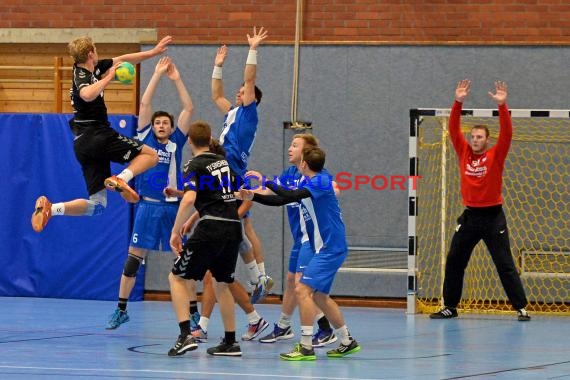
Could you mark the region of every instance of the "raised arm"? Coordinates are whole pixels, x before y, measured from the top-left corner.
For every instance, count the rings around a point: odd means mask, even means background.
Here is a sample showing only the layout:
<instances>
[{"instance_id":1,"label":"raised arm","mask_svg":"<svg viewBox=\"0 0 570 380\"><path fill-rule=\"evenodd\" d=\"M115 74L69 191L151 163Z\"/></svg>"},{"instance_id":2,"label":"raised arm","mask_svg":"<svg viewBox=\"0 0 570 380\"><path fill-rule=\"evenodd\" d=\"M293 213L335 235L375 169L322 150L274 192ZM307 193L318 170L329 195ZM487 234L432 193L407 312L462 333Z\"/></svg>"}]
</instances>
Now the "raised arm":
<instances>
[{"instance_id":1,"label":"raised arm","mask_svg":"<svg viewBox=\"0 0 570 380\"><path fill-rule=\"evenodd\" d=\"M189 130L194 109L193 103L189 93L186 88L182 80L179 72L176 67L174 63L171 62L167 70L167 74L170 80L172 80L177 90L181 104L182 104L182 110L178 118L178 124L177 126L184 135L187 135Z\"/></svg>"},{"instance_id":2,"label":"raised arm","mask_svg":"<svg viewBox=\"0 0 570 380\"><path fill-rule=\"evenodd\" d=\"M228 49L226 45L222 45L217 51L214 67L212 75L211 88L211 94L212 100L223 115L227 114L231 107L230 101L225 97L224 92L222 78L222 69L223 65L228 53Z\"/></svg>"},{"instance_id":3,"label":"raised arm","mask_svg":"<svg viewBox=\"0 0 570 380\"><path fill-rule=\"evenodd\" d=\"M455 92L455 101L452 107L449 119L449 131L451 140L455 150L459 153L463 151L468 145L468 143L461 131L460 124L460 119L463 102L470 92L470 87L471 83L470 80L465 79L458 82Z\"/></svg>"},{"instance_id":4,"label":"raised arm","mask_svg":"<svg viewBox=\"0 0 570 380\"><path fill-rule=\"evenodd\" d=\"M113 64L115 65L124 61L129 62L133 64L137 64L147 59L154 57L163 53L167 51L167 46L172 40L172 36L166 36L158 42L156 46L151 49L146 51L126 54L113 58Z\"/></svg>"},{"instance_id":5,"label":"raised arm","mask_svg":"<svg viewBox=\"0 0 570 380\"><path fill-rule=\"evenodd\" d=\"M147 126L151 121L153 111L152 108L152 100L161 77L166 72L172 60L168 57L163 57L156 63L155 70L141 98L139 107L138 124L137 130L141 130Z\"/></svg>"},{"instance_id":6,"label":"raised arm","mask_svg":"<svg viewBox=\"0 0 570 380\"><path fill-rule=\"evenodd\" d=\"M262 27L258 30L254 25L252 36L247 35L249 46L249 50L244 72L244 93L242 99L243 105L246 106L255 101L255 86L257 62L257 49L259 45L268 35L267 30Z\"/></svg>"},{"instance_id":7,"label":"raised arm","mask_svg":"<svg viewBox=\"0 0 570 380\"><path fill-rule=\"evenodd\" d=\"M497 103L499 113L500 131L496 146L497 156L503 159L506 158L511 143L513 131L512 128L512 122L506 102L508 91L507 83L500 81L495 81L495 93L491 92L488 92L489 96Z\"/></svg>"}]
</instances>

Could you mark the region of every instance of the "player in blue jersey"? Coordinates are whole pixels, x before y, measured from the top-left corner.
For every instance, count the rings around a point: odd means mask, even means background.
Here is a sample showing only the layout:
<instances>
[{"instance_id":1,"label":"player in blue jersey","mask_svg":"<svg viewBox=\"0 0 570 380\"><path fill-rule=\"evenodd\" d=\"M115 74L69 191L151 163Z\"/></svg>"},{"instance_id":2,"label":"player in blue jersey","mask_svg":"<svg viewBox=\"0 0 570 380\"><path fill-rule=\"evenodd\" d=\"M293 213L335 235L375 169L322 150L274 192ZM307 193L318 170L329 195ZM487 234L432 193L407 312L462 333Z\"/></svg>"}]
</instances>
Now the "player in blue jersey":
<instances>
[{"instance_id":1,"label":"player in blue jersey","mask_svg":"<svg viewBox=\"0 0 570 380\"><path fill-rule=\"evenodd\" d=\"M249 51L244 71L244 83L237 92L234 105L225 97L222 79L222 67L228 53L228 48L224 45L219 48L216 55L211 84L212 96L213 101L221 113L225 115L224 126L220 136L220 141L225 150L229 164L233 171L243 178L247 169L248 160L254 143L258 125L258 118L257 107L263 94L255 84L257 67L257 49L260 44L268 35L267 30L262 27L258 30L254 26L252 36L248 35ZM248 254L249 250L240 249L240 253L246 265L251 282L254 287L251 302L256 303L266 296L273 285L273 280L265 274L264 260L261 242L253 228L251 217L247 214L242 220L246 236L253 246L253 256Z\"/></svg>"},{"instance_id":2,"label":"player in blue jersey","mask_svg":"<svg viewBox=\"0 0 570 380\"><path fill-rule=\"evenodd\" d=\"M273 343L279 340L290 339L294 336L291 326L291 317L297 305L295 294L295 286L299 281L304 269L314 254L311 247L307 233L305 223L310 222L310 215L306 213L301 213L300 202L293 202L286 205L288 219L293 240L293 244L290 253L286 285L283 297L280 317L272 332L258 340L262 343ZM297 167L301 161L303 148L318 146L318 141L312 134L302 133L293 136L288 152L289 161L292 165L283 171L279 179L279 184L286 188L293 189L297 188L302 176ZM321 347L335 342L337 339L324 313L319 310L316 313L316 319L319 327L313 338L313 347ZM261 173L248 172L246 177L252 177L262 178ZM267 193L272 193L267 189Z\"/></svg>"},{"instance_id":3,"label":"player in blue jersey","mask_svg":"<svg viewBox=\"0 0 570 380\"><path fill-rule=\"evenodd\" d=\"M186 142L194 108L192 100L175 65L168 56L159 60L140 102L137 133L138 140L155 150L159 158L159 164L137 177L137 188L141 198L136 211L129 250L121 278L120 284L118 305L107 324L107 329L115 329L130 319L127 313L127 302L134 286L138 270L149 250L170 251L169 241L179 204L179 199L164 193L165 187L182 190L180 170L183 148ZM165 111L157 111L153 113L152 100L159 82L164 75L170 79L176 88L182 107L175 127L173 116Z\"/></svg>"},{"instance_id":4,"label":"player in blue jersey","mask_svg":"<svg viewBox=\"0 0 570 380\"><path fill-rule=\"evenodd\" d=\"M76 38L68 44L70 54L74 60L72 82L70 93L74 116L70 121L70 126L74 136L74 153L81 166L89 197L88 199L78 199L52 204L48 198L42 195L37 199L31 221L34 231L41 232L45 227L52 216L60 215L77 216L91 216L100 214L106 209L107 199L105 188L119 192L124 199L133 203L138 201L138 194L127 184L133 177L156 165L158 161L157 153L149 147L128 137L121 135L111 128L108 120L107 111L103 95L105 87L115 78L115 70L119 64L126 61L135 64L165 52L172 38L167 35L152 49L147 51L127 54L109 59L99 59L95 44L90 37ZM116 176L111 176L110 162L129 163L128 167Z\"/></svg>"},{"instance_id":5,"label":"player in blue jersey","mask_svg":"<svg viewBox=\"0 0 570 380\"><path fill-rule=\"evenodd\" d=\"M312 344L314 309L315 304L323 311L335 329L335 333L340 341L339 347L327 352L328 357L338 358L360 351L360 347L356 340L350 335L340 308L329 295L335 276L348 254L343 219L331 177L322 173L325 161L325 153L319 147L307 147L303 149L302 159L298 167L304 178L297 189L287 189L269 181L267 185L276 195L255 194L251 190L240 189L240 198L255 201L268 205L277 206L299 201L311 216L312 226L307 225L310 242L315 253L304 270L299 283L295 288L301 319L301 340L291 352L280 354L280 359L295 361L315 360L316 356Z\"/></svg>"}]
</instances>

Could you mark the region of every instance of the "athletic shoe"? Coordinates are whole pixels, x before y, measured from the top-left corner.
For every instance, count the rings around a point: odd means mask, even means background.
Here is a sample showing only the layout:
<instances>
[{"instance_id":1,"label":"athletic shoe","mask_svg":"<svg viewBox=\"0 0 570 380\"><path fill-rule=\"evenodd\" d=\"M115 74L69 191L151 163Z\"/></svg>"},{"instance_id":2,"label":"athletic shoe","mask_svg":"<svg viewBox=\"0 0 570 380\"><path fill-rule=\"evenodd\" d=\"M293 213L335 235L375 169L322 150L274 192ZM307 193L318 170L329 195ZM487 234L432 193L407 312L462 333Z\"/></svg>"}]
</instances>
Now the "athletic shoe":
<instances>
[{"instance_id":1,"label":"athletic shoe","mask_svg":"<svg viewBox=\"0 0 570 380\"><path fill-rule=\"evenodd\" d=\"M445 306L444 308L437 312L430 314L429 318L434 319L447 319L454 318L458 317L458 314L456 308L453 308Z\"/></svg>"},{"instance_id":2,"label":"athletic shoe","mask_svg":"<svg viewBox=\"0 0 570 380\"><path fill-rule=\"evenodd\" d=\"M237 342L230 344L226 343L225 339L223 339L218 346L207 348L207 353L211 355L218 356L241 356L242 354L241 348Z\"/></svg>"},{"instance_id":3,"label":"athletic shoe","mask_svg":"<svg viewBox=\"0 0 570 380\"><path fill-rule=\"evenodd\" d=\"M168 355L172 357L177 356L183 355L188 351L194 350L198 348L198 344L190 334L185 336L181 335L180 334L174 346L169 350Z\"/></svg>"},{"instance_id":4,"label":"athletic shoe","mask_svg":"<svg viewBox=\"0 0 570 380\"><path fill-rule=\"evenodd\" d=\"M319 328L317 332L313 335L312 342L313 347L323 347L327 345L331 344L337 341L337 338L332 329L321 329Z\"/></svg>"},{"instance_id":5,"label":"athletic shoe","mask_svg":"<svg viewBox=\"0 0 570 380\"><path fill-rule=\"evenodd\" d=\"M206 343L208 339L207 336L207 331L204 331L199 325L197 329L191 331L191 334L197 342L202 343Z\"/></svg>"},{"instance_id":6,"label":"athletic shoe","mask_svg":"<svg viewBox=\"0 0 570 380\"><path fill-rule=\"evenodd\" d=\"M32 214L31 221L32 227L34 231L39 233L44 229L52 215L51 210L52 203L44 196L40 196L36 201L34 214Z\"/></svg>"},{"instance_id":7,"label":"athletic shoe","mask_svg":"<svg viewBox=\"0 0 570 380\"><path fill-rule=\"evenodd\" d=\"M279 328L278 324L274 324L274 328L271 333L259 339L259 342L264 343L273 343L279 340L283 340L290 339L294 337L291 326L284 328Z\"/></svg>"},{"instance_id":8,"label":"athletic shoe","mask_svg":"<svg viewBox=\"0 0 570 380\"><path fill-rule=\"evenodd\" d=\"M106 329L110 330L118 328L121 324L128 322L130 319L126 311L123 311L117 308L113 314L111 315L109 320L106 326Z\"/></svg>"},{"instance_id":9,"label":"athletic shoe","mask_svg":"<svg viewBox=\"0 0 570 380\"><path fill-rule=\"evenodd\" d=\"M344 357L344 356L355 353L361 350L361 346L357 343L357 341L352 338L350 338L350 343L349 345L345 345L341 343L338 348L331 350L327 352L327 357L336 358Z\"/></svg>"},{"instance_id":10,"label":"athletic shoe","mask_svg":"<svg viewBox=\"0 0 570 380\"><path fill-rule=\"evenodd\" d=\"M194 312L194 313L190 315L190 321L191 331L193 331L201 327L199 325L200 318L201 316L199 312Z\"/></svg>"},{"instance_id":11,"label":"athletic shoe","mask_svg":"<svg viewBox=\"0 0 570 380\"><path fill-rule=\"evenodd\" d=\"M263 300L267 295L273 286L274 282L272 278L266 275L259 275L258 282L255 286L252 292L251 297L251 304L255 304Z\"/></svg>"},{"instance_id":12,"label":"athletic shoe","mask_svg":"<svg viewBox=\"0 0 570 380\"><path fill-rule=\"evenodd\" d=\"M120 193L121 197L123 197L127 202L132 203L137 203L140 199L139 195L129 186L127 182L116 176L112 176L104 180L104 184L107 189L111 191L115 191Z\"/></svg>"},{"instance_id":13,"label":"athletic shoe","mask_svg":"<svg viewBox=\"0 0 570 380\"><path fill-rule=\"evenodd\" d=\"M530 321L531 318L527 311L523 308L517 311L518 321Z\"/></svg>"},{"instance_id":14,"label":"athletic shoe","mask_svg":"<svg viewBox=\"0 0 570 380\"><path fill-rule=\"evenodd\" d=\"M253 324L249 323L247 331L242 335L242 340L250 341L257 337L259 334L269 326L269 323L262 318L260 318L260 319L257 323Z\"/></svg>"},{"instance_id":15,"label":"athletic shoe","mask_svg":"<svg viewBox=\"0 0 570 380\"><path fill-rule=\"evenodd\" d=\"M291 361L315 361L316 357L315 352L313 348L309 349L305 348L299 343L295 345L292 351L285 353L280 354L280 358L284 360Z\"/></svg>"}]
</instances>

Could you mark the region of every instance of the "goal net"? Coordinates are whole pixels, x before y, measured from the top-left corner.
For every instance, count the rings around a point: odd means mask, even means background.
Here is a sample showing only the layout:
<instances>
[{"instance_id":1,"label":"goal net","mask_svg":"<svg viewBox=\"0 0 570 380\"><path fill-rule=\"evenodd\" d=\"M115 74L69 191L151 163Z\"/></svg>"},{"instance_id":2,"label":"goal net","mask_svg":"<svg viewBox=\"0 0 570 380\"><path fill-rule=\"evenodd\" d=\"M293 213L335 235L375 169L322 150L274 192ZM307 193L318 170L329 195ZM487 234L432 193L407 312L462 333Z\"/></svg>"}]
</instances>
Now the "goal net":
<instances>
[{"instance_id":1,"label":"goal net","mask_svg":"<svg viewBox=\"0 0 570 380\"><path fill-rule=\"evenodd\" d=\"M505 165L503 185L504 210L507 218L513 256L521 277L529 302L527 309L535 312L570 314L570 112L566 110L511 110L513 126L513 139ZM408 312L432 313L443 305L442 294L445 261L457 220L463 209L460 193L459 172L456 154L448 136L448 109L415 109L410 111L410 175L419 175L416 190L410 189L408 279ZM458 307L461 311L499 313L512 310L486 247L481 240L474 251L465 274L462 300ZM463 110L461 128L467 140L473 125L487 125L490 130L490 145L495 144L499 131L498 114L496 110Z\"/></svg>"}]
</instances>

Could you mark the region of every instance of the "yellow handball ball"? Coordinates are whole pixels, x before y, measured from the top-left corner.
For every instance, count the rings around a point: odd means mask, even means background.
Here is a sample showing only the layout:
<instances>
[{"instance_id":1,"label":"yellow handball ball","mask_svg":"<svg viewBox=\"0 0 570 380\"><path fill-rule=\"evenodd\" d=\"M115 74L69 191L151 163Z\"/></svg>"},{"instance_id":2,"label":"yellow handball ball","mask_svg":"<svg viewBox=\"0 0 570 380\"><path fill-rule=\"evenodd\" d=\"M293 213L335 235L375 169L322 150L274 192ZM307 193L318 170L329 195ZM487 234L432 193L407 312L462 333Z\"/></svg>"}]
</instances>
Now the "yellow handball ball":
<instances>
[{"instance_id":1,"label":"yellow handball ball","mask_svg":"<svg viewBox=\"0 0 570 380\"><path fill-rule=\"evenodd\" d=\"M130 84L135 79L136 73L136 69L131 63L127 62L122 62L115 71L115 79L120 82L124 84Z\"/></svg>"}]
</instances>

